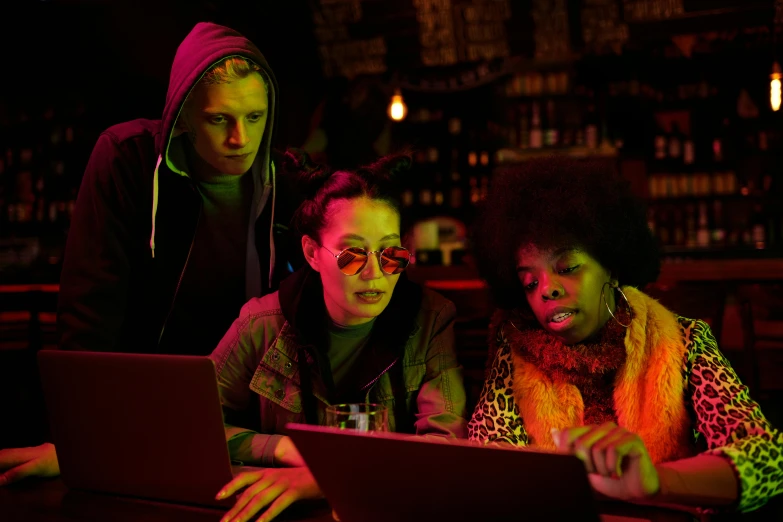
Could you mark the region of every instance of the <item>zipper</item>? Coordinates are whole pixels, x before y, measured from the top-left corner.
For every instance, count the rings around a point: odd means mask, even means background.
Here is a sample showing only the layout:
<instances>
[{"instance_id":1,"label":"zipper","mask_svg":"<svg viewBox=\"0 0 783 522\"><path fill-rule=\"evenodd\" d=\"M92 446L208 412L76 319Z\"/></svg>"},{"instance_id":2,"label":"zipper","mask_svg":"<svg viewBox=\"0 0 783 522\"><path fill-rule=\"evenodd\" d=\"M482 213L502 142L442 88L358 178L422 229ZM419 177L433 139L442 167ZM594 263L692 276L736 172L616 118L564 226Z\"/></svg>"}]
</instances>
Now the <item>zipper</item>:
<instances>
[{"instance_id":1,"label":"zipper","mask_svg":"<svg viewBox=\"0 0 783 522\"><path fill-rule=\"evenodd\" d=\"M374 384L386 373L399 361L399 357L398 357L373 379L359 390L363 391L367 390Z\"/></svg>"},{"instance_id":2,"label":"zipper","mask_svg":"<svg viewBox=\"0 0 783 522\"><path fill-rule=\"evenodd\" d=\"M363 391L367 390L374 384L386 373L401 359L398 357L382 371L373 379L368 383L359 390ZM409 336L406 342L406 348L407 344L417 331L414 329Z\"/></svg>"},{"instance_id":3,"label":"zipper","mask_svg":"<svg viewBox=\"0 0 783 522\"><path fill-rule=\"evenodd\" d=\"M185 272L189 262L191 255L202 213L202 202L199 197L199 209L196 224L194 228L188 253L184 264L180 274L170 306L160 332L158 340L158 346L159 346L166 327L172 313L180 287L184 277ZM191 182L190 188L195 194L197 190Z\"/></svg>"}]
</instances>

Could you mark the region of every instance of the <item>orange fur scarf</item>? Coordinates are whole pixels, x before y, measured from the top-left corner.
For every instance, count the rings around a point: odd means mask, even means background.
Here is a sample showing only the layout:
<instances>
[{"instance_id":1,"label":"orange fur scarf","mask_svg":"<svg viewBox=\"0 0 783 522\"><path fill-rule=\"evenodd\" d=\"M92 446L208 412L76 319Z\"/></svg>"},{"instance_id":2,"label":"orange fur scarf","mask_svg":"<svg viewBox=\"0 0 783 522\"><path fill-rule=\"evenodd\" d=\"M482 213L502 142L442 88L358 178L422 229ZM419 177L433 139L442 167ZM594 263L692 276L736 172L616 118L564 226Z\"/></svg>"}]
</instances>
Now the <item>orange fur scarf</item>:
<instances>
[{"instance_id":1,"label":"orange fur scarf","mask_svg":"<svg viewBox=\"0 0 783 522\"><path fill-rule=\"evenodd\" d=\"M614 382L613 401L618 424L639 435L644 442L652 460L656 463L684 458L695 454L691 426L684 399L687 383L683 377L682 368L686 348L680 326L674 314L642 292L632 287L623 287L633 311L634 318L625 334L626 360L617 372ZM554 450L551 434L552 427L561 430L584 424L584 405L581 393L576 386L546 374L526 358L518 343L514 342L514 328L508 324L509 312L499 311L493 319L493 324L501 328L512 346L514 369L514 394L531 445Z\"/></svg>"}]
</instances>

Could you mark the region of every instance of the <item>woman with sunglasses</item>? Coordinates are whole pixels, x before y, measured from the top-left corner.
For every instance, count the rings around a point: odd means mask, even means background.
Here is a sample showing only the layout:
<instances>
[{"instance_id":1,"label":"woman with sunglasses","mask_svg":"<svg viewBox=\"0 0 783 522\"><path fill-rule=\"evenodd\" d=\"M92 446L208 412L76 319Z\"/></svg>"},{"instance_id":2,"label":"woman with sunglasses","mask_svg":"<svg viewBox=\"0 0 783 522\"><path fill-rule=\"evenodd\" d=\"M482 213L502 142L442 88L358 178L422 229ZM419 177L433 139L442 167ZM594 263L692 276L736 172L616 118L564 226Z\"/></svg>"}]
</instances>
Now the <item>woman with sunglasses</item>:
<instances>
[{"instance_id":1,"label":"woman with sunglasses","mask_svg":"<svg viewBox=\"0 0 783 522\"><path fill-rule=\"evenodd\" d=\"M404 155L385 157L371 165L352 171L311 168L304 154L290 152L286 155L288 170L297 171L304 200L294 215L293 224L300 235L306 265L283 281L278 292L248 302L213 354L224 411L230 453L233 460L274 468L239 475L221 491L220 499L246 488L223 520L246 520L268 504L261 520L269 520L295 500L320 496L320 492L285 431L288 422L323 424L328 404L377 402L388 408L389 430L461 438L466 437L465 398L461 369L455 355L453 329L455 306L443 297L408 281L403 272L410 262L410 252L401 246L400 208L398 178L410 168L410 158Z\"/></svg>"},{"instance_id":2,"label":"woman with sunglasses","mask_svg":"<svg viewBox=\"0 0 783 522\"><path fill-rule=\"evenodd\" d=\"M520 165L498 177L475 226L474 245L478 263L499 308L490 325L491 369L469 426L469 439L569 452L584 460L592 486L598 493L617 500L708 509L753 510L783 490L783 438L762 413L719 349L707 323L678 316L640 290L657 278L660 266L659 251L647 224L645 213L627 186L601 162L550 158Z\"/></svg>"}]
</instances>

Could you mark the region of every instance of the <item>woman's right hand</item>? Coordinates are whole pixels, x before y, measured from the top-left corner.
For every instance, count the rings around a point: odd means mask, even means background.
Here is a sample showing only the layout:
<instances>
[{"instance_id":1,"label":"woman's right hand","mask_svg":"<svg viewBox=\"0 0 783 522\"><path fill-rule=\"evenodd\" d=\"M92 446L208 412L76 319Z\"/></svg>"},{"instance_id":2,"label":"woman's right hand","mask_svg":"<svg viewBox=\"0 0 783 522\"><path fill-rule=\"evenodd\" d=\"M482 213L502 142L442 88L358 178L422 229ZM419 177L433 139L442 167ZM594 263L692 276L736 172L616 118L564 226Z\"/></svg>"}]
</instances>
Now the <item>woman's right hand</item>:
<instances>
[{"instance_id":1,"label":"woman's right hand","mask_svg":"<svg viewBox=\"0 0 783 522\"><path fill-rule=\"evenodd\" d=\"M50 443L45 443L39 446L22 448L15 448L0 450L0 471L4 471L0 476L0 486L4 486L28 477L53 477L59 475L60 471L55 446Z\"/></svg>"},{"instance_id":2,"label":"woman's right hand","mask_svg":"<svg viewBox=\"0 0 783 522\"><path fill-rule=\"evenodd\" d=\"M240 473L217 494L216 499L225 499L243 489L235 504L222 518L220 522L246 522L251 519L261 522L269 522L290 505L298 500L323 498L323 495L309 470L305 467L293 468L268 468ZM266 508L260 517L255 518L259 511Z\"/></svg>"}]
</instances>

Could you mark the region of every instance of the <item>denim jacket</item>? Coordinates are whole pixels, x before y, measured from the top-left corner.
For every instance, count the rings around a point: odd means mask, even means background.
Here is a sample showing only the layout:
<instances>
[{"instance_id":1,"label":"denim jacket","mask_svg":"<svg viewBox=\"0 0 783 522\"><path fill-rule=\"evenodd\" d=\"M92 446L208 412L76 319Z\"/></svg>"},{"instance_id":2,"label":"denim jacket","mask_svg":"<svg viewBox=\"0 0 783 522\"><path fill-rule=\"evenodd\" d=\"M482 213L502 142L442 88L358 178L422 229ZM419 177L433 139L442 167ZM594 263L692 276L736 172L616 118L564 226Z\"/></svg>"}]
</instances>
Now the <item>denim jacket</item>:
<instances>
[{"instance_id":1,"label":"denim jacket","mask_svg":"<svg viewBox=\"0 0 783 522\"><path fill-rule=\"evenodd\" d=\"M263 445L261 464L272 465L275 447L289 422L324 424L326 406L335 402L370 402L384 404L389 410L389 430L462 438L466 437L465 396L461 367L455 354L453 324L456 311L453 303L436 293L409 282L403 275L398 282L388 306L375 322L372 333L349 382L356 385L336 397L326 353L326 315L320 276L307 266L285 279L279 291L248 302L211 356L215 364L226 424L270 435Z\"/></svg>"}]
</instances>

